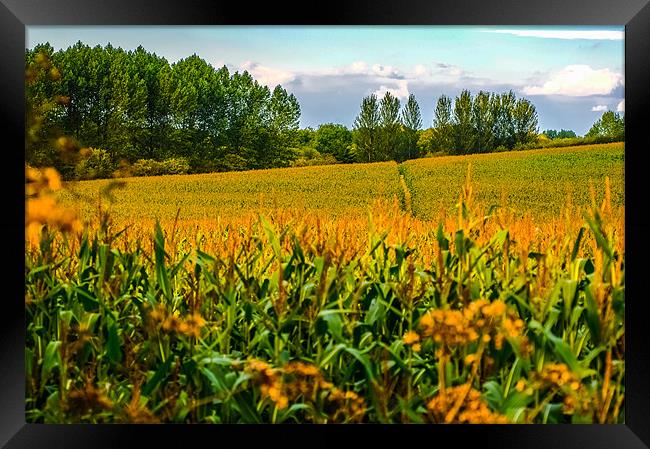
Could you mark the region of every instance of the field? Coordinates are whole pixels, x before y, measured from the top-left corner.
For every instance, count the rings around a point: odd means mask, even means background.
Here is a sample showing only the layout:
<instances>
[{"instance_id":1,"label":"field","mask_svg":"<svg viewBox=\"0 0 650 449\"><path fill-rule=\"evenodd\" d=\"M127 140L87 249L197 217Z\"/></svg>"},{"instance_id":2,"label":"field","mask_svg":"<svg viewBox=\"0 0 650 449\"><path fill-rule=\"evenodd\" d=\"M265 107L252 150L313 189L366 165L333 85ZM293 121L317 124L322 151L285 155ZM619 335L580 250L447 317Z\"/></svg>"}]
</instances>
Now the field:
<instances>
[{"instance_id":1,"label":"field","mask_svg":"<svg viewBox=\"0 0 650 449\"><path fill-rule=\"evenodd\" d=\"M557 216L566 202L568 192L574 206L589 205L589 180L602 189L606 175L610 178L613 205L620 206L624 201L624 147L622 143L610 144L465 156L453 156L412 160L398 166L395 162L367 164L339 165L210 174L136 178L124 178L125 188L114 191L115 204L111 211L115 218L135 221L158 219L162 222L174 220L179 208L179 220L200 220L238 216L263 209L287 208L312 212L323 212L329 217L352 216L365 218L374 201L380 199L391 202L396 196L404 209L404 192L399 175L405 175L406 186L410 191L413 215L417 218L437 219L441 208L452 214L467 171L468 162L472 165L472 181L477 194L476 199L487 206L500 204L506 198L504 206L514 209L519 217L526 212L540 220ZM110 182L108 180L72 182L62 196L64 204L77 206L85 220L97 215L97 193Z\"/></svg>"},{"instance_id":2,"label":"field","mask_svg":"<svg viewBox=\"0 0 650 449\"><path fill-rule=\"evenodd\" d=\"M27 350L27 422L245 422L620 423L625 421L624 304L625 279L623 143L580 147L413 160L408 162L328 166L235 173L122 179L124 186L111 191L113 202L97 193L111 181L88 181L60 186L43 174L32 174L38 196L28 202L26 264ZM83 225L41 199L51 194L79 212Z\"/></svg>"}]
</instances>

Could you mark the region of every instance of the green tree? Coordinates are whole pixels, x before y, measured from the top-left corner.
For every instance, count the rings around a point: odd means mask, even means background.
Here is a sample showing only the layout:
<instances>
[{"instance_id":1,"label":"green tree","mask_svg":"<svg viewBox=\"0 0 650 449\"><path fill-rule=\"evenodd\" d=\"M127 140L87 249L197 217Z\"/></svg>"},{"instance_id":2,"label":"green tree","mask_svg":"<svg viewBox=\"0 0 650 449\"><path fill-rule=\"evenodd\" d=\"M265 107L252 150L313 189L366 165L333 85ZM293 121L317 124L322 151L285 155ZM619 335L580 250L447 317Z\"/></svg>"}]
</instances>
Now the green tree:
<instances>
[{"instance_id":1,"label":"green tree","mask_svg":"<svg viewBox=\"0 0 650 449\"><path fill-rule=\"evenodd\" d=\"M516 103L516 98L513 91L509 91L501 94L494 94L490 97L494 120L494 129L493 133L495 142L494 143L495 147L500 147L513 148L515 143L515 126L513 117L513 113Z\"/></svg>"},{"instance_id":2,"label":"green tree","mask_svg":"<svg viewBox=\"0 0 650 449\"><path fill-rule=\"evenodd\" d=\"M445 152L451 152L454 145L452 106L452 101L450 97L442 95L438 99L434 113L433 126L435 133L433 141L436 149Z\"/></svg>"},{"instance_id":3,"label":"green tree","mask_svg":"<svg viewBox=\"0 0 650 449\"><path fill-rule=\"evenodd\" d=\"M526 99L518 99L512 112L515 137L514 135L515 145L525 144L534 141L538 133L538 118L536 110L532 103Z\"/></svg>"},{"instance_id":4,"label":"green tree","mask_svg":"<svg viewBox=\"0 0 650 449\"><path fill-rule=\"evenodd\" d=\"M404 127L402 151L399 160L404 160L419 157L418 144L419 135L422 125L422 119L419 105L414 95L410 94L401 114L401 121Z\"/></svg>"},{"instance_id":5,"label":"green tree","mask_svg":"<svg viewBox=\"0 0 650 449\"><path fill-rule=\"evenodd\" d=\"M542 134L546 135L549 139L553 140L556 139L569 138L573 138L577 137L576 133L574 131L561 129L560 131L554 130L545 130Z\"/></svg>"},{"instance_id":6,"label":"green tree","mask_svg":"<svg viewBox=\"0 0 650 449\"><path fill-rule=\"evenodd\" d=\"M585 137L599 137L614 140L624 140L625 132L624 116L621 115L612 111L607 111L602 114L600 119L595 122L587 133Z\"/></svg>"},{"instance_id":7,"label":"green tree","mask_svg":"<svg viewBox=\"0 0 650 449\"><path fill-rule=\"evenodd\" d=\"M354 122L354 139L360 160L368 162L378 160L377 136L380 124L379 106L375 93L363 98L360 108L360 112Z\"/></svg>"},{"instance_id":8,"label":"green tree","mask_svg":"<svg viewBox=\"0 0 650 449\"><path fill-rule=\"evenodd\" d=\"M474 98L472 106L472 111L471 120L475 135L474 144L473 148L475 152L487 152L492 150L494 146L494 120L493 111L490 105L490 94L481 90Z\"/></svg>"},{"instance_id":9,"label":"green tree","mask_svg":"<svg viewBox=\"0 0 650 449\"><path fill-rule=\"evenodd\" d=\"M400 103L399 99L389 92L386 92L379 105L380 127L379 137L378 160L388 160L390 159L399 160L399 149L401 125L400 118Z\"/></svg>"},{"instance_id":10,"label":"green tree","mask_svg":"<svg viewBox=\"0 0 650 449\"><path fill-rule=\"evenodd\" d=\"M464 90L455 98L453 114L454 126L454 149L456 153L467 154L474 148L475 135L472 118L472 96L468 90Z\"/></svg>"},{"instance_id":11,"label":"green tree","mask_svg":"<svg viewBox=\"0 0 650 449\"><path fill-rule=\"evenodd\" d=\"M350 156L349 147L352 143L352 134L348 128L340 124L327 123L320 125L315 133L315 149L322 154L331 154L335 156L337 160L342 161L345 159L349 160Z\"/></svg>"}]
</instances>

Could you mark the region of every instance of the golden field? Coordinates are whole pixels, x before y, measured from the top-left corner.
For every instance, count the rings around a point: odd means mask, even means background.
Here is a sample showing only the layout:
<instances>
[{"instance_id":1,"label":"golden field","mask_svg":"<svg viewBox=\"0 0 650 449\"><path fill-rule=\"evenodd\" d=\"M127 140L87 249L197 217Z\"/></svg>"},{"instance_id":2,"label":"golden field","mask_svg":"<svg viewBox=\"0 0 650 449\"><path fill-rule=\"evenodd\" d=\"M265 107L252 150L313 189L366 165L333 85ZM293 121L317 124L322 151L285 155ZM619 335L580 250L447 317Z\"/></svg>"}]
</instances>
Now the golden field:
<instances>
[{"instance_id":1,"label":"golden field","mask_svg":"<svg viewBox=\"0 0 650 449\"><path fill-rule=\"evenodd\" d=\"M584 147L413 160L403 164L388 163L312 167L251 172L122 179L125 186L112 190L113 203L98 193L112 181L79 182L59 188L56 176L34 173L26 220L27 416L28 422L150 422L257 423L261 422L364 423L422 422L435 423L620 423L625 421L625 358L624 353L625 253L622 143ZM79 222L51 200L50 193L79 212Z\"/></svg>"}]
</instances>

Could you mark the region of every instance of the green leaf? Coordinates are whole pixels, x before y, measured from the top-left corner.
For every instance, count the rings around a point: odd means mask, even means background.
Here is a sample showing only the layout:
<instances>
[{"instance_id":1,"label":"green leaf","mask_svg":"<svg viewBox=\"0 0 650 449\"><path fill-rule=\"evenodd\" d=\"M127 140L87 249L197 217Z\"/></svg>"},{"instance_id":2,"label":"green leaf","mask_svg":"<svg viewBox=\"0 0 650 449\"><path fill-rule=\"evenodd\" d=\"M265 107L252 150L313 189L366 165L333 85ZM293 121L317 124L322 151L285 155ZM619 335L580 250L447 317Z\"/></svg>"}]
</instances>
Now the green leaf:
<instances>
[{"instance_id":1,"label":"green leaf","mask_svg":"<svg viewBox=\"0 0 650 449\"><path fill-rule=\"evenodd\" d=\"M164 236L162 230L158 221L156 223L154 241L154 248L156 268L156 272L158 283L164 295L168 300L172 299L171 285L169 276L165 264L165 258L168 257L164 249Z\"/></svg>"},{"instance_id":2,"label":"green leaf","mask_svg":"<svg viewBox=\"0 0 650 449\"><path fill-rule=\"evenodd\" d=\"M158 367L158 369L147 383L146 383L142 389L142 395L148 396L154 391L161 381L165 379L169 374L172 362L172 357L169 357L165 362Z\"/></svg>"},{"instance_id":3,"label":"green leaf","mask_svg":"<svg viewBox=\"0 0 650 449\"><path fill-rule=\"evenodd\" d=\"M356 349L345 346L344 350L350 354L362 364L366 372L366 375L369 380L374 382L375 378L370 360L367 356Z\"/></svg>"},{"instance_id":4,"label":"green leaf","mask_svg":"<svg viewBox=\"0 0 650 449\"><path fill-rule=\"evenodd\" d=\"M541 324L533 320L529 324L530 329L541 329L548 340L556 356L567 364L571 370L581 377L584 371L578 362L569 345L560 338L556 336L547 328L541 326Z\"/></svg>"},{"instance_id":5,"label":"green leaf","mask_svg":"<svg viewBox=\"0 0 650 449\"><path fill-rule=\"evenodd\" d=\"M581 227L575 242L573 248L571 255L571 259L572 263L576 258L579 250L581 240L584 234L585 228Z\"/></svg>"},{"instance_id":6,"label":"green leaf","mask_svg":"<svg viewBox=\"0 0 650 449\"><path fill-rule=\"evenodd\" d=\"M591 336L591 340L595 345L599 345L601 337L600 320L597 302L593 294L590 286L588 286L584 289L585 295L585 317Z\"/></svg>"},{"instance_id":7,"label":"green leaf","mask_svg":"<svg viewBox=\"0 0 650 449\"><path fill-rule=\"evenodd\" d=\"M110 361L114 363L119 363L122 359L122 354L121 345L118 334L118 327L113 318L109 318L108 321L107 330L106 353Z\"/></svg>"},{"instance_id":8,"label":"green leaf","mask_svg":"<svg viewBox=\"0 0 650 449\"><path fill-rule=\"evenodd\" d=\"M41 377L43 385L44 384L52 370L55 368L61 369L62 363L60 351L61 341L50 341L45 348L41 372Z\"/></svg>"}]
</instances>

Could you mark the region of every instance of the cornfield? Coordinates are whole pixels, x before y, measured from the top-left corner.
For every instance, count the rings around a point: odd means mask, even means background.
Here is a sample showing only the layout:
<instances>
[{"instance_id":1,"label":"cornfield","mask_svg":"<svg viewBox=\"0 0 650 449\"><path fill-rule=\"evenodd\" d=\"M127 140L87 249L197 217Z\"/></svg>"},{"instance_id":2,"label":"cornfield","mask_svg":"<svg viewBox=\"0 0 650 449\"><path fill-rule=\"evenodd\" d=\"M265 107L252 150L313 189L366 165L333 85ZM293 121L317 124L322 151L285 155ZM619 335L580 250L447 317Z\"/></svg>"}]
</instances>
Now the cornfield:
<instances>
[{"instance_id":1,"label":"cornfield","mask_svg":"<svg viewBox=\"0 0 650 449\"><path fill-rule=\"evenodd\" d=\"M378 183L366 180L366 198L358 204L347 196L348 184L362 182L354 171L347 181L322 176L329 168L308 168L313 184L322 179L332 184L328 193L306 191L326 206L327 195L337 204L329 214L326 207L292 207L291 201L253 199L259 192L242 183L223 213L213 217L202 212L181 219L174 200L150 206L161 211L136 221L138 210L113 209L101 204L80 212L86 222L64 212L54 195L64 203L73 197L74 187L61 190L55 174L28 170L25 273L26 339L26 414L28 422L337 423L623 423L625 417L624 308L625 276L622 177L605 178L579 194L580 208L568 194L563 208L555 192L552 215L542 220L509 207L487 205L465 164L465 180L456 183L455 208L435 207L423 197L432 195L420 170L432 170L437 161L412 161L378 194ZM373 164L372 171L395 170L395 164ZM291 181L278 179L277 198ZM186 198L182 191L162 192L170 198Z\"/></svg>"}]
</instances>

